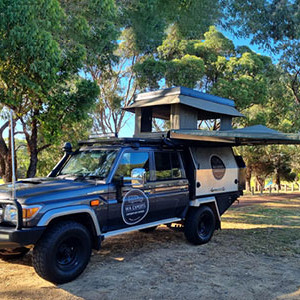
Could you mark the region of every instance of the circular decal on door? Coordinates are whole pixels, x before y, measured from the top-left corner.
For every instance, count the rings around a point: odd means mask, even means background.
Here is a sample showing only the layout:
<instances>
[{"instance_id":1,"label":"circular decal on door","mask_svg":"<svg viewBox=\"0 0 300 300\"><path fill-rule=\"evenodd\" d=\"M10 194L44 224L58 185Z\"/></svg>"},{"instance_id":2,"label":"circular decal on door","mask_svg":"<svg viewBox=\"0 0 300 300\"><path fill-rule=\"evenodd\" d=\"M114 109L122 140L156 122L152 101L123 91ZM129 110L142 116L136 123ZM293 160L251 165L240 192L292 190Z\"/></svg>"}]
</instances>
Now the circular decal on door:
<instances>
[{"instance_id":1,"label":"circular decal on door","mask_svg":"<svg viewBox=\"0 0 300 300\"><path fill-rule=\"evenodd\" d=\"M148 198L143 191L136 189L134 189L127 192L123 199L121 210L122 210L122 217L125 223L129 225L133 225L136 224L142 220L147 214L149 210L149 202Z\"/></svg>"},{"instance_id":2,"label":"circular decal on door","mask_svg":"<svg viewBox=\"0 0 300 300\"><path fill-rule=\"evenodd\" d=\"M219 180L223 178L225 174L226 170L225 164L223 162L218 156L214 155L212 155L210 161L212 170L214 178L218 180Z\"/></svg>"}]
</instances>

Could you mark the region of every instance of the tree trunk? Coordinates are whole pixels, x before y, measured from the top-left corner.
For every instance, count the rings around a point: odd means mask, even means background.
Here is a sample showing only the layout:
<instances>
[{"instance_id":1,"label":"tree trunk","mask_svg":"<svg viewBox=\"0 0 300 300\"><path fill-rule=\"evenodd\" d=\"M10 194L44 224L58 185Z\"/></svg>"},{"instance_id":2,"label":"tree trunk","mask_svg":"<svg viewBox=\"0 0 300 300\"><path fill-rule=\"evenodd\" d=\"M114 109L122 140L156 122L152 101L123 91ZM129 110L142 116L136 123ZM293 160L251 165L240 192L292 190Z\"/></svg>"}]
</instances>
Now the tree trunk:
<instances>
[{"instance_id":1,"label":"tree trunk","mask_svg":"<svg viewBox=\"0 0 300 300\"><path fill-rule=\"evenodd\" d=\"M250 193L251 189L251 181L252 169L248 167L246 169L246 175L245 173L246 181L246 191L249 191Z\"/></svg>"},{"instance_id":2,"label":"tree trunk","mask_svg":"<svg viewBox=\"0 0 300 300\"><path fill-rule=\"evenodd\" d=\"M37 165L38 159L37 137L38 133L37 125L37 121L35 117L33 117L31 124L31 135L27 142L30 155L30 163L27 172L26 176L27 178L31 178L35 176L36 174ZM34 116L36 116L38 115L38 111L34 111Z\"/></svg>"},{"instance_id":3,"label":"tree trunk","mask_svg":"<svg viewBox=\"0 0 300 300\"><path fill-rule=\"evenodd\" d=\"M3 177L5 173L5 159L4 159L2 154L0 152L0 177Z\"/></svg>"},{"instance_id":4,"label":"tree trunk","mask_svg":"<svg viewBox=\"0 0 300 300\"><path fill-rule=\"evenodd\" d=\"M11 154L9 154L6 156L5 163L5 174L3 175L3 179L5 183L10 182L12 182L12 163Z\"/></svg>"},{"instance_id":5,"label":"tree trunk","mask_svg":"<svg viewBox=\"0 0 300 300\"><path fill-rule=\"evenodd\" d=\"M275 184L277 185L279 190L281 190L281 180L280 175L277 169L275 169Z\"/></svg>"},{"instance_id":6,"label":"tree trunk","mask_svg":"<svg viewBox=\"0 0 300 300\"><path fill-rule=\"evenodd\" d=\"M7 182L11 182L12 180L12 167L11 146L11 127L10 129L11 124L8 120L0 129L0 169L1 167L0 173L5 183ZM9 135L8 142L7 145L3 137L3 131L8 127L9 129ZM15 121L13 125L14 127L15 125ZM17 162L16 161L16 157L15 158L15 162ZM17 164L15 163L15 168Z\"/></svg>"},{"instance_id":7,"label":"tree trunk","mask_svg":"<svg viewBox=\"0 0 300 300\"><path fill-rule=\"evenodd\" d=\"M38 156L38 152L33 149L34 150L30 151L30 162L29 166L27 170L26 176L27 178L31 178L35 176L36 174L37 165L38 159L37 154Z\"/></svg>"},{"instance_id":8,"label":"tree trunk","mask_svg":"<svg viewBox=\"0 0 300 300\"><path fill-rule=\"evenodd\" d=\"M23 126L23 132L24 132L27 143L28 151L30 155L30 162L26 175L27 178L31 178L35 176L37 167L38 157L38 144L37 146L38 138L38 124L37 117L39 113L39 111L34 109L30 127L31 134L28 132L26 124L22 118L20 118L20 120Z\"/></svg>"},{"instance_id":9,"label":"tree trunk","mask_svg":"<svg viewBox=\"0 0 300 300\"><path fill-rule=\"evenodd\" d=\"M264 188L265 182L265 178L259 177L261 176L256 176L257 181L259 185L259 190L263 190Z\"/></svg>"}]
</instances>

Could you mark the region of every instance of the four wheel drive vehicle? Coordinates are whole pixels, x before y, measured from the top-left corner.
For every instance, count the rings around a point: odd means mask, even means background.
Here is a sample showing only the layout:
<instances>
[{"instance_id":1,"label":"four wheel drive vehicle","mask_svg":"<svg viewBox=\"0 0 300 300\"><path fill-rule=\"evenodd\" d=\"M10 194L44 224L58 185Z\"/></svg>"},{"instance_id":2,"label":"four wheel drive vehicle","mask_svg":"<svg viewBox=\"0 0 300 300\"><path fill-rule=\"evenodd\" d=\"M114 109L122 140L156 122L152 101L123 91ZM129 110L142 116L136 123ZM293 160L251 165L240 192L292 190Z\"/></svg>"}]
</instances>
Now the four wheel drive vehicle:
<instances>
[{"instance_id":1,"label":"four wheel drive vehicle","mask_svg":"<svg viewBox=\"0 0 300 300\"><path fill-rule=\"evenodd\" d=\"M243 170L245 166L241 157L235 157L230 146L217 147L205 147L195 143L182 142L164 138L152 139L126 138L122 139L95 139L80 143L80 148L73 153L70 144L65 145L66 154L49 175L45 178L26 179L16 183L15 199L12 198L12 185L0 185L0 256L5 257L22 256L33 246L33 265L37 273L45 279L55 283L63 283L73 280L84 270L89 260L92 248L98 250L104 238L136 230L150 231L160 224L180 223L184 225L184 232L188 241L197 245L207 243L211 238L215 229L221 228L220 217L241 194L244 186Z\"/></svg>"}]
</instances>

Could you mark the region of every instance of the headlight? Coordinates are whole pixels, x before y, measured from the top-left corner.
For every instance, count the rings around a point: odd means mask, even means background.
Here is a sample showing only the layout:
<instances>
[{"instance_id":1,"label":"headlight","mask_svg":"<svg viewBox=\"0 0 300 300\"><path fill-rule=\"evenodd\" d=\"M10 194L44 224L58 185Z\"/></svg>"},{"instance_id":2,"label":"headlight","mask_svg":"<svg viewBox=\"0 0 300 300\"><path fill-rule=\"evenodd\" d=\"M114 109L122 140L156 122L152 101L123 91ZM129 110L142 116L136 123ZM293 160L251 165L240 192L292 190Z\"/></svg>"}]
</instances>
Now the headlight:
<instances>
[{"instance_id":1,"label":"headlight","mask_svg":"<svg viewBox=\"0 0 300 300\"><path fill-rule=\"evenodd\" d=\"M16 225L17 223L17 209L15 205L14 205L9 204L5 206L4 212L4 216L3 220L7 222L10 222Z\"/></svg>"},{"instance_id":2,"label":"headlight","mask_svg":"<svg viewBox=\"0 0 300 300\"><path fill-rule=\"evenodd\" d=\"M41 208L41 206L24 206L22 209L23 221L25 222L30 220L33 219Z\"/></svg>"},{"instance_id":3,"label":"headlight","mask_svg":"<svg viewBox=\"0 0 300 300\"><path fill-rule=\"evenodd\" d=\"M4 211L3 217L3 221L12 223L16 225L17 225L17 209L15 205L9 204L5 206ZM22 217L24 222L28 221L34 218L38 212L41 208L41 206L25 206L23 207L22 208Z\"/></svg>"}]
</instances>

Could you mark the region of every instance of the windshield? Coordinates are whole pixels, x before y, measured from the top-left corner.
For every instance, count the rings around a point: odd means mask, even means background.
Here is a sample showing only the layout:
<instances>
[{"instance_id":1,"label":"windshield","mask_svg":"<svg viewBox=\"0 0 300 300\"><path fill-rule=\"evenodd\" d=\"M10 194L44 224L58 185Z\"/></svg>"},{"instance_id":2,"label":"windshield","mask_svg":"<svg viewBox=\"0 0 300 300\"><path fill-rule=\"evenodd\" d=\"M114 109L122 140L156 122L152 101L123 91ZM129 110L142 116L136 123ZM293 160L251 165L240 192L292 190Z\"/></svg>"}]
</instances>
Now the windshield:
<instances>
[{"instance_id":1,"label":"windshield","mask_svg":"<svg viewBox=\"0 0 300 300\"><path fill-rule=\"evenodd\" d=\"M101 179L105 179L108 175L117 153L117 150L87 150L85 151L81 151L73 155L62 170L59 175L66 175L82 177L93 177Z\"/></svg>"}]
</instances>

